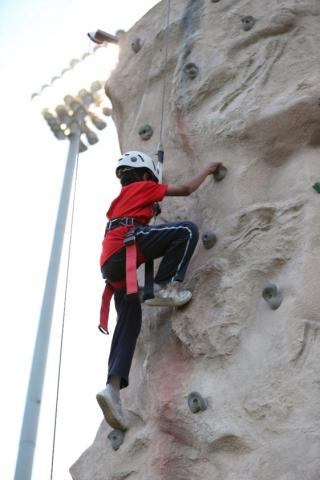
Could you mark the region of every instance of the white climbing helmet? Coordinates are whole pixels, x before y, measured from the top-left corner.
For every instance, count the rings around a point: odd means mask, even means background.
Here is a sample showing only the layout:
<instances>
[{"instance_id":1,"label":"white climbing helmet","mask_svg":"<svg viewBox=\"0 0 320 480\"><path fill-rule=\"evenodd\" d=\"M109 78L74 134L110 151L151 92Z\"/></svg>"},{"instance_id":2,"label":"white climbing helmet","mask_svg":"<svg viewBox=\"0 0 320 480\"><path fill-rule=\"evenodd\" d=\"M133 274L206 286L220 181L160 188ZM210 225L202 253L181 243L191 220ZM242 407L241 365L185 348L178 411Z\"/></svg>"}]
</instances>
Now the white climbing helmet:
<instances>
[{"instance_id":1,"label":"white climbing helmet","mask_svg":"<svg viewBox=\"0 0 320 480\"><path fill-rule=\"evenodd\" d=\"M121 167L126 166L134 168L147 168L159 182L160 172L158 166L155 161L150 158L149 156L142 152L138 151L130 151L125 153L124 153L118 161L118 164L116 170L116 174L118 177L118 169Z\"/></svg>"}]
</instances>

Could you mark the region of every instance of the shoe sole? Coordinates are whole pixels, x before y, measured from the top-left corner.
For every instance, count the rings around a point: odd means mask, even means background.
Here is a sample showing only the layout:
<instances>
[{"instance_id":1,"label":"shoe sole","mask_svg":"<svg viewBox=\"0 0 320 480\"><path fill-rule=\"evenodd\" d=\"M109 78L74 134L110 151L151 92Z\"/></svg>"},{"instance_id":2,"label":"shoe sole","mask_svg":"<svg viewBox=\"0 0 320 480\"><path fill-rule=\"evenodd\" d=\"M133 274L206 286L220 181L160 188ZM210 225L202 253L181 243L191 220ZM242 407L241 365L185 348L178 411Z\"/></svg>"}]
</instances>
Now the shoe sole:
<instances>
[{"instance_id":1,"label":"shoe sole","mask_svg":"<svg viewBox=\"0 0 320 480\"><path fill-rule=\"evenodd\" d=\"M150 306L160 306L177 307L182 306L189 302L191 300L192 296L191 294L190 297L180 301L174 301L171 299L163 299L155 297L156 298L146 300L144 303Z\"/></svg>"},{"instance_id":2,"label":"shoe sole","mask_svg":"<svg viewBox=\"0 0 320 480\"><path fill-rule=\"evenodd\" d=\"M96 396L97 401L103 413L104 417L106 421L112 428L121 430L122 431L126 431L128 428L119 418L118 416L112 407L112 406L104 396L98 393Z\"/></svg>"}]
</instances>

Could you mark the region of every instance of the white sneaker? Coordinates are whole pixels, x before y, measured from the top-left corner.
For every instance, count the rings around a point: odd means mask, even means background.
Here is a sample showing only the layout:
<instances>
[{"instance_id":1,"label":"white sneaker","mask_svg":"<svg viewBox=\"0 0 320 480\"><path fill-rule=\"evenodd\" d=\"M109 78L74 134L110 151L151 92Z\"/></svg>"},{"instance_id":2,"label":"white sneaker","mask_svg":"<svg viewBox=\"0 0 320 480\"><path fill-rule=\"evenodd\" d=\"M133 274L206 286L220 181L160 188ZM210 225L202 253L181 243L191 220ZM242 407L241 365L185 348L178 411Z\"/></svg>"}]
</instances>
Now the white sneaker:
<instances>
[{"instance_id":1,"label":"white sneaker","mask_svg":"<svg viewBox=\"0 0 320 480\"><path fill-rule=\"evenodd\" d=\"M97 394L96 397L98 403L103 413L104 417L106 421L112 428L117 429L125 431L129 428L122 412L120 397L115 393L112 386L109 383L106 388Z\"/></svg>"},{"instance_id":2,"label":"white sneaker","mask_svg":"<svg viewBox=\"0 0 320 480\"><path fill-rule=\"evenodd\" d=\"M187 290L178 290L174 288L170 287L170 284L165 287L155 292L155 297L151 299L146 300L144 303L151 306L169 306L174 307L174 306L178 307L183 305L187 303L191 300L192 296L191 292Z\"/></svg>"}]
</instances>

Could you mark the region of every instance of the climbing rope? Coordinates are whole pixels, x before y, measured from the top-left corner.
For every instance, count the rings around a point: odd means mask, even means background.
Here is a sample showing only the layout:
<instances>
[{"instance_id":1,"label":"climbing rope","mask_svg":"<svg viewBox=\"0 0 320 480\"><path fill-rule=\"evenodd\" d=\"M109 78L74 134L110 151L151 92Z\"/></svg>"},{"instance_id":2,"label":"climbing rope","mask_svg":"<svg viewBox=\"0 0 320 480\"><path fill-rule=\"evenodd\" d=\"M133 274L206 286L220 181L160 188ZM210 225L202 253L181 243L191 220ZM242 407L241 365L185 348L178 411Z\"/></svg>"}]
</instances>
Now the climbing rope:
<instances>
[{"instance_id":1,"label":"climbing rope","mask_svg":"<svg viewBox=\"0 0 320 480\"><path fill-rule=\"evenodd\" d=\"M168 59L169 37L170 14L171 8L171 0L167 0L167 19L165 33L165 53L164 76L163 86L162 99L161 116L160 125L160 131L159 142L161 146L163 142L163 129L164 119L165 99L167 79L168 67L167 69Z\"/></svg>"},{"instance_id":2,"label":"climbing rope","mask_svg":"<svg viewBox=\"0 0 320 480\"><path fill-rule=\"evenodd\" d=\"M69 241L68 246L67 261L67 265L65 283L63 309L61 330L60 339L59 359L58 368L57 380L56 395L55 407L54 422L54 427L52 445L51 463L51 467L50 480L54 479L53 478L53 473L55 452L56 436L57 426L58 410L60 387L61 370L62 362L63 345L65 325L67 299L70 265L71 251L71 247L73 230L74 216L76 193L77 188L78 170L79 151L78 151L75 168L74 190L73 195L71 214L70 227Z\"/></svg>"},{"instance_id":3,"label":"climbing rope","mask_svg":"<svg viewBox=\"0 0 320 480\"><path fill-rule=\"evenodd\" d=\"M165 50L164 73L162 99L161 112L160 125L159 144L157 154L158 162L158 166L160 171L159 178L159 182L162 183L162 174L164 157L163 136L164 119L165 101L167 81L168 66L167 68L168 60L169 36L170 13L171 9L171 0L167 0L167 18L165 32Z\"/></svg>"}]
</instances>

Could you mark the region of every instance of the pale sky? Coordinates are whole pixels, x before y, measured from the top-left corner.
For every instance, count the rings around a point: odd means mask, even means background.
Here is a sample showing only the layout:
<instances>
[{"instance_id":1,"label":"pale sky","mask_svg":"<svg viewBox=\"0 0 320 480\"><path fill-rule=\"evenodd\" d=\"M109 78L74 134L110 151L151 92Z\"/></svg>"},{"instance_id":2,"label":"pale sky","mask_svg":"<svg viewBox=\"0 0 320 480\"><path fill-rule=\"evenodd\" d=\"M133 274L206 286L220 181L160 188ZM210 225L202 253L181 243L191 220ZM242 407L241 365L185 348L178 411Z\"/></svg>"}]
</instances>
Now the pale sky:
<instances>
[{"instance_id":1,"label":"pale sky","mask_svg":"<svg viewBox=\"0 0 320 480\"><path fill-rule=\"evenodd\" d=\"M4 0L0 5L0 60L1 82L0 98L2 113L0 118L2 155L1 159L0 198L2 225L0 257L2 284L1 306L2 332L0 339L0 358L2 386L0 416L1 434L0 476L5 480L13 478L34 343L38 322L62 180L69 142L56 140L30 98L31 94L68 66L71 58L78 58L92 48L86 34L99 28L113 34L119 29L127 30L158 1L154 0L124 0L86 1ZM106 381L108 342L112 339L101 334L97 327L103 283L99 270L100 247L105 223L105 212L111 199L119 188L113 173L118 154L117 134L111 123L108 119L108 127L100 133L100 142L80 156L67 306L54 470L53 478L57 480L70 480L69 468L92 442L103 418L95 399L96 392L103 388ZM32 480L45 480L50 478L53 427L57 378L59 339L62 317L65 282L65 250L64 253L53 322L51 347L49 354ZM67 228L65 244L69 240Z\"/></svg>"}]
</instances>

